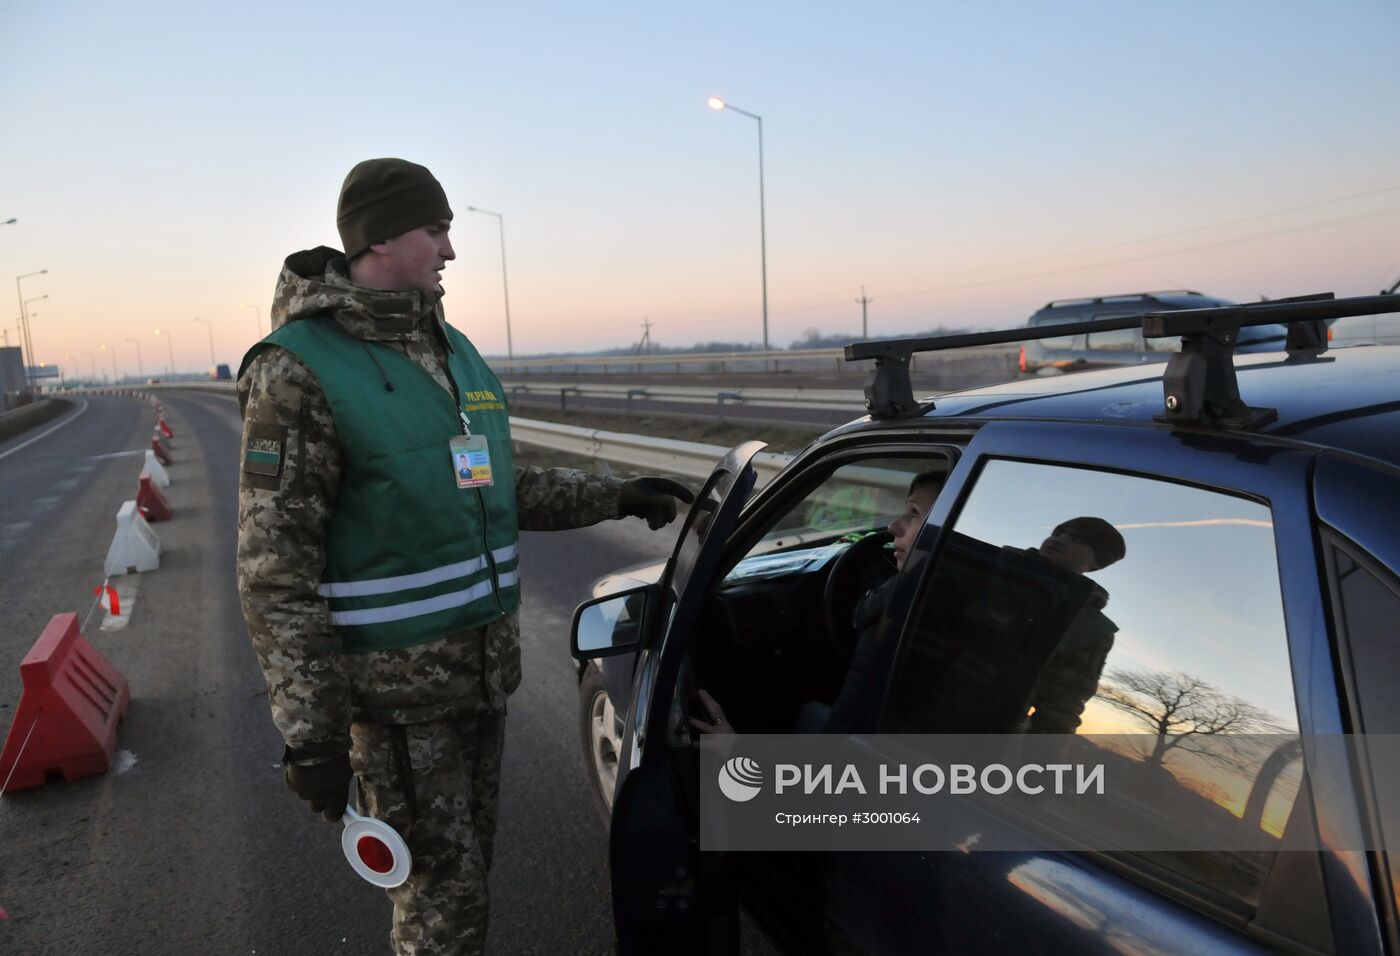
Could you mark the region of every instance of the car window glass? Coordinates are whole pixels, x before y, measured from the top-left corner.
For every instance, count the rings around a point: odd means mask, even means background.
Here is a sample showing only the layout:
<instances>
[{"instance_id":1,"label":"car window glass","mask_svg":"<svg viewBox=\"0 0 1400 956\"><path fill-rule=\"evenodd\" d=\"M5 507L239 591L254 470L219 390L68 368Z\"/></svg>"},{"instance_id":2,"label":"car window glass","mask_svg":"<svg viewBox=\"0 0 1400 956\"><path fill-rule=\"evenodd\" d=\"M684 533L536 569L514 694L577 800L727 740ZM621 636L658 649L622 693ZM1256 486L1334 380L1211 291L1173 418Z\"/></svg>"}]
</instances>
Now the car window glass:
<instances>
[{"instance_id":1,"label":"car window glass","mask_svg":"<svg viewBox=\"0 0 1400 956\"><path fill-rule=\"evenodd\" d=\"M855 536L882 530L903 511L912 480L927 471L945 476L949 465L944 457L862 459L841 465L779 516L725 578L729 581L791 573L843 550Z\"/></svg>"},{"instance_id":2,"label":"car window glass","mask_svg":"<svg viewBox=\"0 0 1400 956\"><path fill-rule=\"evenodd\" d=\"M1051 350L1067 350L1073 347L1075 336L1065 335L1038 339L1039 343L1043 348ZM1039 320L1035 323L1035 327L1058 325L1082 321L1084 316L1076 315L1067 315L1060 317L1046 317Z\"/></svg>"},{"instance_id":3,"label":"car window glass","mask_svg":"<svg viewBox=\"0 0 1400 956\"><path fill-rule=\"evenodd\" d=\"M1091 350L1129 351L1138 350L1138 333L1136 329L1129 328L1088 333L1087 346ZM1122 313L1100 313L1091 317L1096 321L1129 317Z\"/></svg>"},{"instance_id":4,"label":"car window glass","mask_svg":"<svg viewBox=\"0 0 1400 956\"><path fill-rule=\"evenodd\" d=\"M1161 778L1162 806L1141 811L1204 827L1250 826L1281 837L1301 782L1301 762L1293 752L1271 756L1245 740L1234 767L1218 767L1199 754L1202 739L1270 734L1270 741L1295 742L1298 729L1270 512L1257 502L1168 482L1083 469L1007 461L988 462L924 580L899 653L881 730L899 733L1039 733L1127 735L1113 759ZM1133 854L1147 869L1165 869L1249 906L1255 904L1273 855L1163 854Z\"/></svg>"},{"instance_id":5,"label":"car window glass","mask_svg":"<svg viewBox=\"0 0 1400 956\"><path fill-rule=\"evenodd\" d=\"M1400 673L1400 641L1397 637L1395 622L1400 619L1400 599L1397 582L1385 580L1361 565L1343 550L1334 548L1333 555L1336 580L1336 593L1354 680L1355 705L1360 717L1360 730L1367 735L1400 734L1400 699L1395 692L1395 675ZM1380 825L1388 844L1400 840L1400 783L1386 759L1371 762L1376 805L1380 811ZM1389 862L1392 891L1400 887L1400 855L1390 853ZM1400 899L1393 899L1393 903L1400 911Z\"/></svg>"}]
</instances>

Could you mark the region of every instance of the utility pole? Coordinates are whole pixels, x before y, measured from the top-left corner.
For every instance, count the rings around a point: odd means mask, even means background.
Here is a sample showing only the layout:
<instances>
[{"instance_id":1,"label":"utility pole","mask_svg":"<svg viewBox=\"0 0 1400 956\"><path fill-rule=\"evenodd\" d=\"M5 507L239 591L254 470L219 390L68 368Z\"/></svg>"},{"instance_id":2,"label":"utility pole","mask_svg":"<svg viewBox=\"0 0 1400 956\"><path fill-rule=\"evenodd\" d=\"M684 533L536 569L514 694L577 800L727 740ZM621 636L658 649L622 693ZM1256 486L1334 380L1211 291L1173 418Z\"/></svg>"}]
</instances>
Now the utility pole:
<instances>
[{"instance_id":1,"label":"utility pole","mask_svg":"<svg viewBox=\"0 0 1400 956\"><path fill-rule=\"evenodd\" d=\"M637 354L644 354L648 351L651 344L650 335L650 329L652 324L645 315L642 325L644 333L639 342L637 350Z\"/></svg>"},{"instance_id":2,"label":"utility pole","mask_svg":"<svg viewBox=\"0 0 1400 956\"><path fill-rule=\"evenodd\" d=\"M862 340L868 339L868 305L872 300L866 296L863 284L861 287L861 298L854 300L862 306Z\"/></svg>"}]
</instances>

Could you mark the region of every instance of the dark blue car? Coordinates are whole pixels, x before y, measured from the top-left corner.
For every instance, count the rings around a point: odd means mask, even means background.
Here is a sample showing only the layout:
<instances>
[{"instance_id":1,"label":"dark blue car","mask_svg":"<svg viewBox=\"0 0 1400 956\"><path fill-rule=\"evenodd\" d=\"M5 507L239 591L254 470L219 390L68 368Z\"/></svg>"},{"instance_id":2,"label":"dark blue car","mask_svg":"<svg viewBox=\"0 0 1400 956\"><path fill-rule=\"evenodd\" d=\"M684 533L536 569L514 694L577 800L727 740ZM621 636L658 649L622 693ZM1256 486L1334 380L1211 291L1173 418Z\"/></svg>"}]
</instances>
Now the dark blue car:
<instances>
[{"instance_id":1,"label":"dark blue car","mask_svg":"<svg viewBox=\"0 0 1400 956\"><path fill-rule=\"evenodd\" d=\"M1282 353L1235 358L1208 342L1167 367L1113 369L954 393L910 408L896 385L871 392L874 415L831 431L755 494L754 442L734 448L703 487L670 562L605 578L575 617L584 749L611 823L612 892L620 953L724 953L770 946L797 953L1398 953L1396 857L1384 852L1385 834L1400 835L1400 779L1361 746L1342 757L1311 742L1341 734L1400 735L1400 346L1322 352L1318 323ZM896 852L699 852L696 692L704 687L739 733L789 734L808 710L835 702L859 642L874 635L888 648L874 680L879 734L1051 733L1147 739L1146 751L1120 756L1159 783L1160 798L1130 808L1147 825L1193 836L1190 853L1074 845L1052 811L985 816L982 828L1037 836L1016 852L978 852L974 840ZM892 572L869 542L901 513L912 478L933 473L944 481L871 632L860 635L849 622L862 594ZM1076 605L1066 614L1050 575L1026 573L1067 520L1091 517L1112 528L1123 546L1075 577ZM1210 744L1259 739L1294 741L1212 772L1203 757Z\"/></svg>"}]
</instances>

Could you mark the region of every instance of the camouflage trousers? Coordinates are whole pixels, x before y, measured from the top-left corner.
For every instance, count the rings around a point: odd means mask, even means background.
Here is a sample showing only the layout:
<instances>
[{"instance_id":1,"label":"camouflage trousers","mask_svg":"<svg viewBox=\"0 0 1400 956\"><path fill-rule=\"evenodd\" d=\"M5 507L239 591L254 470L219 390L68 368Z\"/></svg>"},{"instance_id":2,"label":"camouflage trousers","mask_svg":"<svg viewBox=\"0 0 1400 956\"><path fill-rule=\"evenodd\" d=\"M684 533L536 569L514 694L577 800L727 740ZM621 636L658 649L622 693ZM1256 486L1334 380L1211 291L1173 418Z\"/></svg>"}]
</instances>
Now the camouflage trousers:
<instances>
[{"instance_id":1,"label":"camouflage trousers","mask_svg":"<svg viewBox=\"0 0 1400 956\"><path fill-rule=\"evenodd\" d=\"M463 956L483 953L488 923L487 873L490 865L496 824L505 711L489 711L407 726L357 722L352 725L352 766L360 782L362 811L389 823L405 838L412 854L412 870L406 883L386 892L394 906L391 942L397 956Z\"/></svg>"}]
</instances>

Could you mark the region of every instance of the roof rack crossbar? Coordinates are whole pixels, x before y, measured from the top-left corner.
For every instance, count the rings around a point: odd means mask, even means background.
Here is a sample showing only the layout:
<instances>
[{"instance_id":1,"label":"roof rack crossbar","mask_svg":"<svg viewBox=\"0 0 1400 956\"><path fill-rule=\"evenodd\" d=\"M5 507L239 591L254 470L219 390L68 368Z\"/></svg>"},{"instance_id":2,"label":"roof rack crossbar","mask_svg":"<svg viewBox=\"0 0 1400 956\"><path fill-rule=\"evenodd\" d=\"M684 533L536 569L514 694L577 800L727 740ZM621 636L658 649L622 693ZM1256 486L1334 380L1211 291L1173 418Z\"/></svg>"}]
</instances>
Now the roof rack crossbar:
<instances>
[{"instance_id":1,"label":"roof rack crossbar","mask_svg":"<svg viewBox=\"0 0 1400 956\"><path fill-rule=\"evenodd\" d=\"M1386 294L1336 299L1332 292L1238 305L1160 311L1129 317L933 337L862 341L844 347L846 361L875 360L875 367L866 375L866 407L876 419L911 417L932 406L915 401L908 371L913 354L1141 327L1144 337L1182 336L1182 352L1172 356L1163 380L1167 408L1163 420L1248 429L1266 423L1270 410L1251 410L1239 400L1232 355L1241 327L1287 323L1290 329L1286 345L1291 359L1312 357L1325 350L1325 321L1348 316L1400 312L1400 296Z\"/></svg>"}]
</instances>

